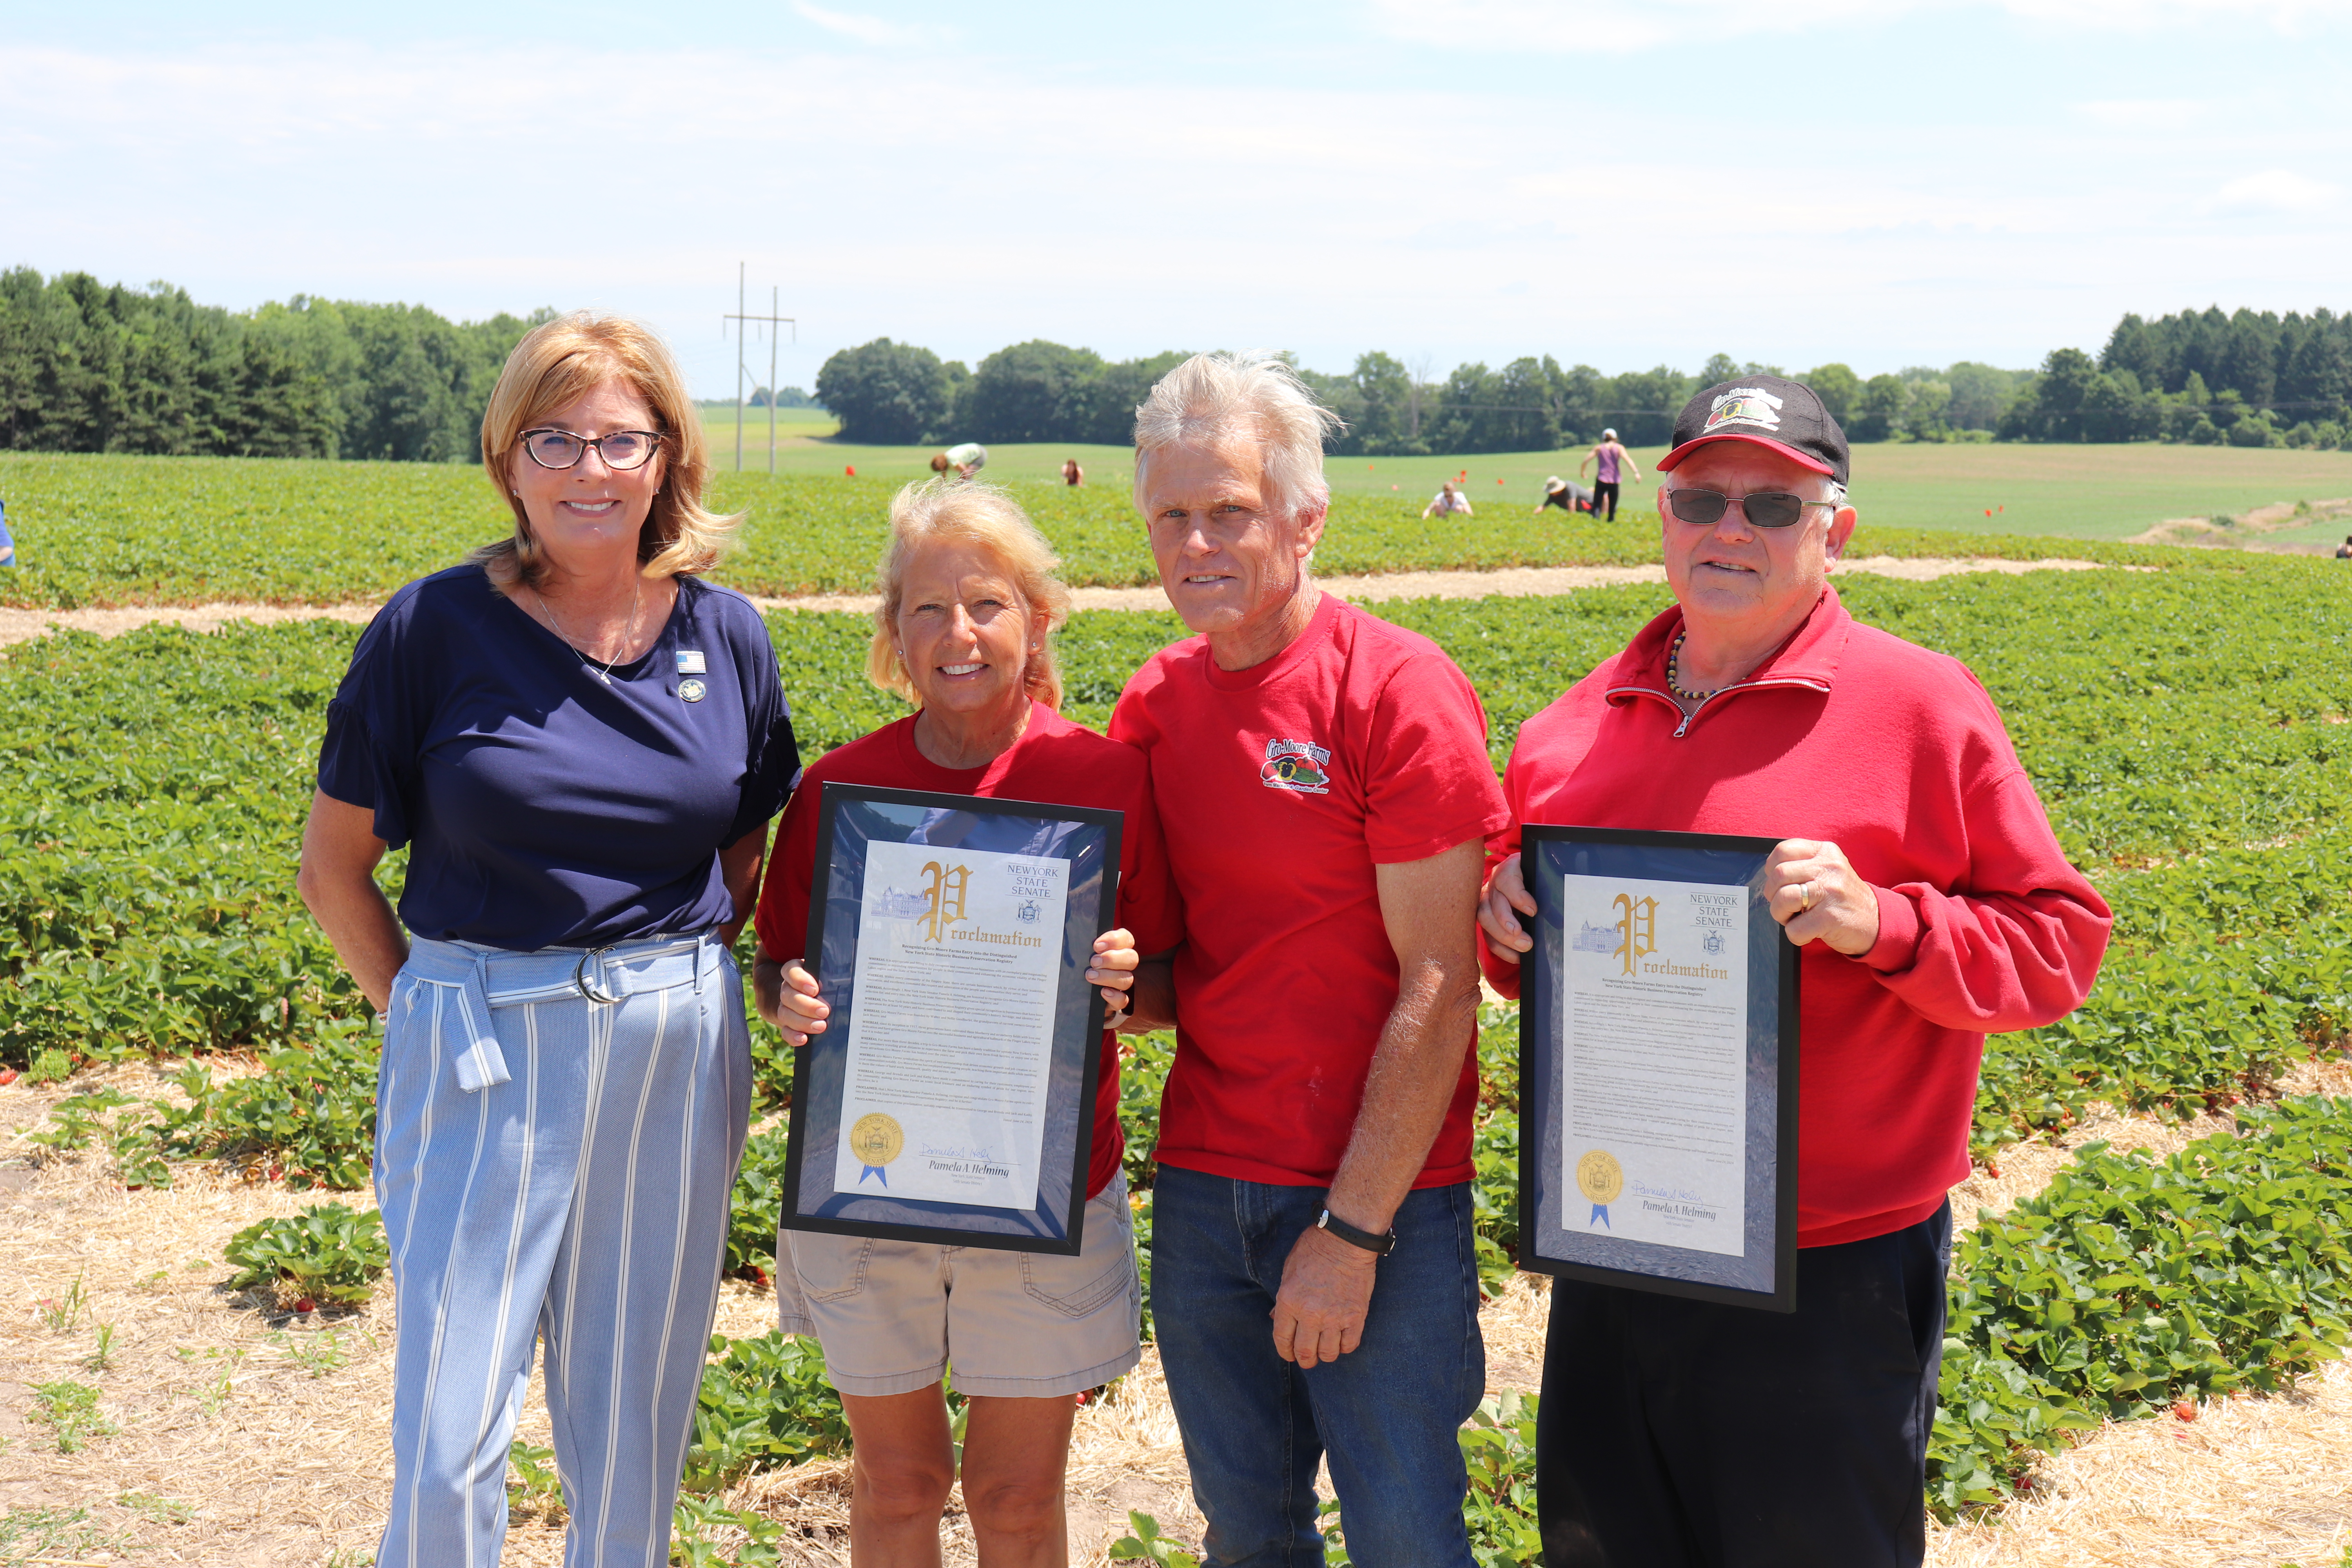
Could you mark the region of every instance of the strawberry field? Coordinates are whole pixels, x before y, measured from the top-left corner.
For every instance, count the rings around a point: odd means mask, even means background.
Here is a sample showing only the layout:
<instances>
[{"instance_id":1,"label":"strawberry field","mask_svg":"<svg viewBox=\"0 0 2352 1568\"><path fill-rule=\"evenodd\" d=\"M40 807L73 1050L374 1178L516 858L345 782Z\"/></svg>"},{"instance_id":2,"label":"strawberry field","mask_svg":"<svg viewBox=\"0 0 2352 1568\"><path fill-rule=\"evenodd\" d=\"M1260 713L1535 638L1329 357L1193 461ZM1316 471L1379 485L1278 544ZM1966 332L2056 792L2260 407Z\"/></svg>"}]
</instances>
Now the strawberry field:
<instances>
[{"instance_id":1,"label":"strawberry field","mask_svg":"<svg viewBox=\"0 0 2352 1568\"><path fill-rule=\"evenodd\" d=\"M1976 1152L1989 1162L2109 1106L2174 1119L2236 1108L2241 1126L2162 1159L2091 1151L2042 1194L1977 1227L1958 1248L1930 1500L1946 1514L2000 1504L2046 1452L2095 1426L2241 1389L2283 1388L2345 1343L2352 1271L2338 1218L2352 1204L2352 1120L2340 1101L2277 1100L2277 1085L2301 1064L2339 1052L2352 1021L2352 672L2345 648L2351 576L2321 562L2160 553L2164 570L1840 582L1856 616L1969 662L2000 704L2069 855L2090 871L2118 911L2116 943L2090 1003L2063 1024L1991 1041L1977 1108ZM86 1092L55 1108L35 1143L109 1159L127 1186L159 1187L198 1161L364 1205L374 1056L364 1007L291 890L323 711L356 633L316 623L205 636L156 626L111 641L63 634L0 655L0 1068L47 1081L124 1058L185 1058L169 1103ZM452 530L496 524L478 476L386 469L382 489L337 526L419 530L414 548L352 550L364 573L309 574L318 542L224 544L224 578L186 574L204 498L191 491L152 553L95 554L16 591L58 596L299 597L374 593L450 555ZM1379 613L1436 638L1463 664L1488 707L1498 768L1520 721L1614 648L1666 601L1661 586L1537 599L1392 603ZM758 1521L724 1515L714 1493L746 1474L839 1449L843 1433L806 1346L739 1338L723 1346L706 1384L688 1511L761 1562ZM866 629L859 616L778 613L770 619L808 756L897 714L859 676ZM1485 1016L1477 1199L1489 1284L1509 1278L1517 1182L1516 1020L1501 1006ZM1100 726L1129 671L1181 629L1171 616L1100 612L1079 615L1063 638L1072 716ZM879 486L731 570L774 584L857 586ZM754 1135L730 1259L747 1278L770 1268L780 1132ZM1491 1421L1486 1561L1515 1563L1526 1451ZM1151 1125L1167 1041L1141 1042L1125 1091L1131 1178L1148 1193ZM1066 539L1099 528L1103 562L1135 554L1126 518L1097 496L1046 519ZM300 1228L255 1237L237 1265L251 1274L299 1251ZM758 1026L767 1112L783 1090L774 1036ZM29 459L0 463L16 525ZM74 484L116 483L103 459L79 459ZM221 1077L206 1060L228 1055L260 1068ZM284 502L290 518L320 504L297 486ZM306 465L274 465L294 488Z\"/></svg>"},{"instance_id":2,"label":"strawberry field","mask_svg":"<svg viewBox=\"0 0 2352 1568\"><path fill-rule=\"evenodd\" d=\"M317 604L376 599L510 529L510 521L478 468L461 465L0 454L0 489L21 567L0 574L0 607L46 608L216 602ZM1613 525L1498 503L1466 528L1421 520L1419 502L1397 497L1341 494L1334 499L1333 526L1317 559L1327 574L1561 564L1635 565L1657 560L1654 517L1631 510ZM894 480L725 472L714 478L711 504L748 515L741 547L722 563L716 579L757 595L868 591ZM1010 487L1062 552L1073 584L1134 585L1155 581L1129 498L1116 488L1015 483ZM1873 553L2157 560L2145 547L1865 527L1855 548Z\"/></svg>"}]
</instances>

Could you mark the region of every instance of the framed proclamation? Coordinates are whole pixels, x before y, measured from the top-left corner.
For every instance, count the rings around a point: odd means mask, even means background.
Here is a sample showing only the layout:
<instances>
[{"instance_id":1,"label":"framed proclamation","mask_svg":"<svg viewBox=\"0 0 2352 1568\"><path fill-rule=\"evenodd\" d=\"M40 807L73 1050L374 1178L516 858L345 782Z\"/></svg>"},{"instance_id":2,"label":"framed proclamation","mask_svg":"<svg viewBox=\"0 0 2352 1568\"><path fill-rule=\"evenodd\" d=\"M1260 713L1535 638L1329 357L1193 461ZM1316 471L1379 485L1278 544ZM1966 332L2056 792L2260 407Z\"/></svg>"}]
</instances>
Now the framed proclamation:
<instances>
[{"instance_id":1,"label":"framed proclamation","mask_svg":"<svg viewBox=\"0 0 2352 1568\"><path fill-rule=\"evenodd\" d=\"M1121 837L1118 811L824 783L804 961L832 1009L827 1028L797 1052L782 1210L784 1228L1073 1255L1079 1251L1107 1005L1085 978L1095 939L1113 925Z\"/></svg>"},{"instance_id":2,"label":"framed proclamation","mask_svg":"<svg viewBox=\"0 0 2352 1568\"><path fill-rule=\"evenodd\" d=\"M1530 825L1523 829L1522 872L1538 906L1521 981L1521 1110L1520 1267L1582 1280L1786 1312L1794 1310L1799 1037L1799 952L1769 913L1760 889L1773 839Z\"/></svg>"}]
</instances>

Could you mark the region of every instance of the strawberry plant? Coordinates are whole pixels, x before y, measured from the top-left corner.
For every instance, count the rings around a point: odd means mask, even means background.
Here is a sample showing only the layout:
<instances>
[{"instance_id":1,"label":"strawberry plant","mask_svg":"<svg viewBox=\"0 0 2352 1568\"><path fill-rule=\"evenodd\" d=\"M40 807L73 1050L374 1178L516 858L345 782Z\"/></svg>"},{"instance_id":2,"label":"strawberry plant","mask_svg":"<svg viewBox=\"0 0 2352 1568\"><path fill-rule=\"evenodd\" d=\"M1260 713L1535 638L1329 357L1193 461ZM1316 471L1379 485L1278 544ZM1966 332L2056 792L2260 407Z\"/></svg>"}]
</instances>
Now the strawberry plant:
<instances>
[{"instance_id":1,"label":"strawberry plant","mask_svg":"<svg viewBox=\"0 0 2352 1568\"><path fill-rule=\"evenodd\" d=\"M682 1484L689 1492L714 1493L751 1468L795 1464L816 1455L845 1449L850 1433L838 1397L825 1379L823 1352L815 1340L772 1331L757 1339L731 1340L715 1335L700 1388Z\"/></svg>"},{"instance_id":2,"label":"strawberry plant","mask_svg":"<svg viewBox=\"0 0 2352 1568\"><path fill-rule=\"evenodd\" d=\"M1929 1465L1929 1501L1944 1514L2004 1500L2041 1452L2062 1447L2069 1434L2239 1390L2279 1392L2352 1341L2352 1256L2340 1220L2352 1205L2352 1102L2316 1098L2243 1110L2236 1131L2202 1139L2162 1161L2088 1145L2043 1193L1968 1233L1956 1252L1941 1397Z\"/></svg>"},{"instance_id":3,"label":"strawberry plant","mask_svg":"<svg viewBox=\"0 0 2352 1568\"><path fill-rule=\"evenodd\" d=\"M355 1212L339 1202L307 1206L296 1216L261 1220L237 1232L226 1246L224 1256L239 1271L226 1283L232 1291L268 1290L279 1307L309 1311L300 1303L351 1306L364 1300L389 1262L389 1250L377 1211Z\"/></svg>"},{"instance_id":4,"label":"strawberry plant","mask_svg":"<svg viewBox=\"0 0 2352 1568\"><path fill-rule=\"evenodd\" d=\"M310 1042L268 1052L262 1074L215 1083L207 1068L192 1060L174 1080L190 1100L187 1109L165 1113L161 1135L171 1152L181 1156L232 1157L266 1154L291 1186L355 1190L368 1184L375 1123L374 1092L380 1052L379 1037L369 1023L352 1018L321 1024Z\"/></svg>"}]
</instances>

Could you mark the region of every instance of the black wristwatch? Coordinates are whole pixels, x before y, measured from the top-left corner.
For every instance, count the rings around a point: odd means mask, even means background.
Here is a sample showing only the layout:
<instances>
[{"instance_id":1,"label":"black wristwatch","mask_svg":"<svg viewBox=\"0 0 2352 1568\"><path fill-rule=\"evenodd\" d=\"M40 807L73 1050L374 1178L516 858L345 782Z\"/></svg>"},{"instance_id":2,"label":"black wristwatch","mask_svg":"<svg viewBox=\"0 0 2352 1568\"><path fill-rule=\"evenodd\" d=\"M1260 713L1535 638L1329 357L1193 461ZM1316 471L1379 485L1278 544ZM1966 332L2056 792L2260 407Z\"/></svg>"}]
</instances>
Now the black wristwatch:
<instances>
[{"instance_id":1,"label":"black wristwatch","mask_svg":"<svg viewBox=\"0 0 2352 1568\"><path fill-rule=\"evenodd\" d=\"M1383 1257L1391 1253L1398 1243L1394 1229L1378 1235L1360 1229L1339 1219L1326 1207L1316 1221L1317 1227L1350 1245Z\"/></svg>"}]
</instances>

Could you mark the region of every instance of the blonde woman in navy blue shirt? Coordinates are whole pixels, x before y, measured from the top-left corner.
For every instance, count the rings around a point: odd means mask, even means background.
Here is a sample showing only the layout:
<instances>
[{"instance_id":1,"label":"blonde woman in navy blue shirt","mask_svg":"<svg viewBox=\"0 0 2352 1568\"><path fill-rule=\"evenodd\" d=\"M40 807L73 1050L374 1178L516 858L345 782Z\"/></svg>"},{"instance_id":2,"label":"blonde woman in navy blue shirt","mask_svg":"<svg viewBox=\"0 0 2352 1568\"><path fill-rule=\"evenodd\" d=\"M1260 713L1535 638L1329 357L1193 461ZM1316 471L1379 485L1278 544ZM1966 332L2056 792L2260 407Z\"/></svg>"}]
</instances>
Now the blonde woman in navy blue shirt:
<instances>
[{"instance_id":1,"label":"blonde woman in navy blue shirt","mask_svg":"<svg viewBox=\"0 0 2352 1568\"><path fill-rule=\"evenodd\" d=\"M373 1177L394 1258L398 1330L393 1510L375 1562L385 1568L495 1563L505 1534L505 1458L540 1338L557 1456L571 1516L566 1563L653 1568L667 1563L672 1511L717 1297L730 1193L745 1135L751 1071L741 981L729 951L756 889L768 827L798 771L796 746L764 623L746 599L700 581L738 523L703 508L708 453L681 373L661 342L633 321L577 314L541 325L515 349L490 399L481 435L485 465L515 519L512 535L399 591L363 633L330 713L298 885L361 989L386 1017ZM389 847L410 852L397 916L372 875Z\"/></svg>"}]
</instances>

